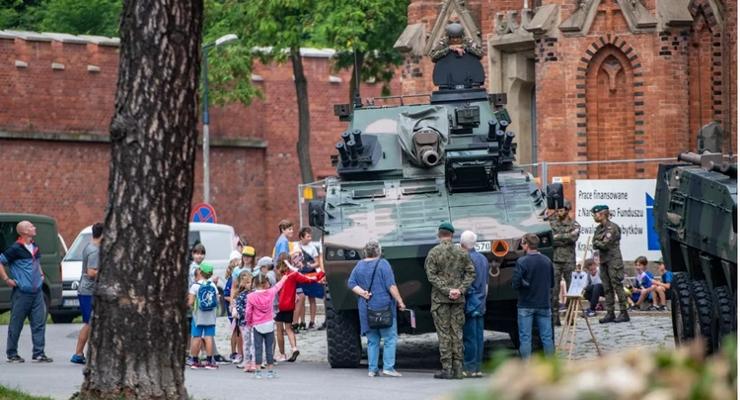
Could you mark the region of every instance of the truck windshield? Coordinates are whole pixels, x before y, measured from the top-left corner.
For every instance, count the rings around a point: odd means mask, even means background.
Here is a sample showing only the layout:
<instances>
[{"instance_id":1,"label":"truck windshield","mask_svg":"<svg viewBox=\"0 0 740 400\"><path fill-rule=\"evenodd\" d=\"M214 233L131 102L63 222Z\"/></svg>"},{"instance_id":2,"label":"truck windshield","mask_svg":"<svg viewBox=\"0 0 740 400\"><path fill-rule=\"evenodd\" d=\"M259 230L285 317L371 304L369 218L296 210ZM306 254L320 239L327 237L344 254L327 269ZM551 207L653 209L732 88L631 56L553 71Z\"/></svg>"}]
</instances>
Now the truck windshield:
<instances>
[{"instance_id":1,"label":"truck windshield","mask_svg":"<svg viewBox=\"0 0 740 400\"><path fill-rule=\"evenodd\" d=\"M82 252L83 250L91 240L91 233L80 233L75 240L69 249L63 261L82 261Z\"/></svg>"}]
</instances>

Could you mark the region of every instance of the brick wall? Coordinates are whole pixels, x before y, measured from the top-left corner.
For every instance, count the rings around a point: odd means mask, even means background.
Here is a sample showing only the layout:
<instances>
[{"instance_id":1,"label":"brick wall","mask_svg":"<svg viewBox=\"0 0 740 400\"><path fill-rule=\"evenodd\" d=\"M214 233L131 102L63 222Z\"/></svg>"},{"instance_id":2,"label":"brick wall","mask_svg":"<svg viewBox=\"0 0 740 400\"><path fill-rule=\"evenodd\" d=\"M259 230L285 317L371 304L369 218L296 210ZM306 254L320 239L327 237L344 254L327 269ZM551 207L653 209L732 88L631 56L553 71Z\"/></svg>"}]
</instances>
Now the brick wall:
<instances>
[{"instance_id":1,"label":"brick wall","mask_svg":"<svg viewBox=\"0 0 740 400\"><path fill-rule=\"evenodd\" d=\"M109 162L109 146L105 143L75 141L76 136L106 136L114 105L118 58L118 47L98 45L0 38L0 132L39 138L39 134L56 135L58 140L0 139L0 151L5 165L14 165L14 180L4 180L0 198L0 210L8 212L30 212L50 215L57 219L63 236L70 243L81 228L103 218L107 199L107 182ZM296 99L290 64L257 66L254 72L263 79L255 82L263 91L264 98L247 107L237 104L211 108L211 139L264 139L267 143L267 148L223 147L212 146L210 156L211 202L215 208L220 222L232 225L256 245L260 254L269 254L277 234L277 222L284 217L297 221L297 185L300 181L296 152L297 124ZM333 115L333 104L348 102L349 72L334 72L328 58L304 57L309 90L312 134L311 149L314 172L317 178L335 174L329 158L346 124ZM202 201L202 152L197 151L193 204ZM363 97L380 96L381 84L364 84L361 89ZM395 80L390 87L397 93L401 82ZM63 65L65 69L52 69L52 62ZM329 82L332 75L342 82ZM59 134L65 135L66 140L58 141Z\"/></svg>"}]
</instances>

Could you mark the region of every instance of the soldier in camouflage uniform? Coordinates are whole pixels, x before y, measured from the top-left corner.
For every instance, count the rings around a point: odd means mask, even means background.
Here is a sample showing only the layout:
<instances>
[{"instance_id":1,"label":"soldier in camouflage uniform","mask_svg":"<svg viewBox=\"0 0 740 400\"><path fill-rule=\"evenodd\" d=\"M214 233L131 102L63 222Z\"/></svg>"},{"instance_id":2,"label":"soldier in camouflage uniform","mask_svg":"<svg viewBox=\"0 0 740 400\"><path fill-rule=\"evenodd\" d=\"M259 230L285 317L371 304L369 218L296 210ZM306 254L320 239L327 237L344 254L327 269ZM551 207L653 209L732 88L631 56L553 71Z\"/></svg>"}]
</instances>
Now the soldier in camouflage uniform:
<instances>
[{"instance_id":1,"label":"soldier in camouflage uniform","mask_svg":"<svg viewBox=\"0 0 740 400\"><path fill-rule=\"evenodd\" d=\"M623 289L624 267L620 247L621 230L619 226L609 220L609 208L605 205L595 205L591 211L595 221L599 224L595 230L592 242L593 248L599 251L600 275L605 293L607 313L605 317L599 320L600 323L617 322L626 322L630 320L626 309L627 304L625 293ZM618 298L620 315L615 318L615 294Z\"/></svg>"},{"instance_id":2,"label":"soldier in camouflage uniform","mask_svg":"<svg viewBox=\"0 0 740 400\"><path fill-rule=\"evenodd\" d=\"M425 268L428 279L432 286L431 299L431 310L439 342L440 358L443 370L433 376L438 379L462 379L463 349L463 335L465 295L466 290L470 287L475 277L475 270L468 254L461 248L452 243L454 228L450 223L442 223L438 229L438 236L440 243L429 251L425 263Z\"/></svg>"},{"instance_id":3,"label":"soldier in camouflage uniform","mask_svg":"<svg viewBox=\"0 0 740 400\"><path fill-rule=\"evenodd\" d=\"M564 207L557 210L549 219L553 237L553 259L555 288L552 292L551 299L553 324L560 327L559 302L559 291L561 278L565 279L567 288L570 287L571 279L571 275L575 268L575 263L576 255L575 246L580 233L580 225L574 220L570 218L569 213L572 208L570 202L564 201Z\"/></svg>"},{"instance_id":4,"label":"soldier in camouflage uniform","mask_svg":"<svg viewBox=\"0 0 740 400\"><path fill-rule=\"evenodd\" d=\"M474 40L466 36L462 25L456 22L452 22L446 28L446 35L440 39L430 53L430 57L434 63L445 56L451 51L455 52L460 56L466 53L472 54L480 59L483 54L481 46Z\"/></svg>"}]
</instances>

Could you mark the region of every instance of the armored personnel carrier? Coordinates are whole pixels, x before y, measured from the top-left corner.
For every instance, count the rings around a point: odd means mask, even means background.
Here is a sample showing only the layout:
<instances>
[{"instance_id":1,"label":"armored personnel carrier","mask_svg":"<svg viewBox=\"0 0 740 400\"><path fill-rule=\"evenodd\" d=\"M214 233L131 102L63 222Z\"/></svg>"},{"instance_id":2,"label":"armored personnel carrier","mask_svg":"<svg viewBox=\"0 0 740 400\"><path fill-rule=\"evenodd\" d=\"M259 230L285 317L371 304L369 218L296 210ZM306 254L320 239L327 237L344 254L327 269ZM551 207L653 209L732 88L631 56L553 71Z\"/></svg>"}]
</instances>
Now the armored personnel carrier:
<instances>
[{"instance_id":1,"label":"armored personnel carrier","mask_svg":"<svg viewBox=\"0 0 740 400\"><path fill-rule=\"evenodd\" d=\"M336 145L336 176L325 181L325 198L309 202L310 224L323 232L324 262L329 290L326 304L328 357L331 367L357 367L362 355L356 297L346 285L351 270L362 257L361 249L369 239L379 240L384 256L392 266L398 287L407 307L414 311L415 319L412 324L408 313L399 313L399 331L409 333L433 332L430 289L424 268L425 256L437 242L437 226L448 220L456 227L455 240L466 229L478 234L477 248L491 261L485 329L508 332L517 345L516 295L510 285L515 260L523 254L519 243L522 235L529 232L538 234L541 239L541 251L550 257L552 252L550 227L542 217L547 200L530 174L516 167L514 133L506 130L511 121L505 107L505 95L488 95L483 87L484 72L479 59L473 54L450 53L436 61L433 78L438 90L426 96L430 100L421 104L405 104L409 99L400 97L400 105L387 106L355 104L353 110L347 105L335 106L335 113L350 124Z\"/></svg>"},{"instance_id":2,"label":"armored personnel carrier","mask_svg":"<svg viewBox=\"0 0 740 400\"><path fill-rule=\"evenodd\" d=\"M658 172L654 207L655 227L660 237L661 249L666 267L673 272L673 281L671 285L671 307L675 341L677 345L698 337L704 337L708 351L716 350L721 344L723 337L737 331L736 307L737 291L737 159L717 153L683 153L677 159L683 163L661 165Z\"/></svg>"}]
</instances>

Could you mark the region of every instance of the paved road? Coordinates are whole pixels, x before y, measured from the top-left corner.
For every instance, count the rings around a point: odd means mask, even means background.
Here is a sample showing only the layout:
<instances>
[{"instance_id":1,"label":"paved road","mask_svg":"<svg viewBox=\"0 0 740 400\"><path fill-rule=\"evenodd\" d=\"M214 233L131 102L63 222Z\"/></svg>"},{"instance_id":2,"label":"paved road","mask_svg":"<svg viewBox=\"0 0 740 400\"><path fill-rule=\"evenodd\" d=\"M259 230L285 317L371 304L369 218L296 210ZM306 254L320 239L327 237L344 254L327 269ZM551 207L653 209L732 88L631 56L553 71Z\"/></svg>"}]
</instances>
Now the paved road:
<instances>
[{"instance_id":1,"label":"paved road","mask_svg":"<svg viewBox=\"0 0 740 400\"><path fill-rule=\"evenodd\" d=\"M276 367L279 377L274 380L257 380L231 366L224 366L218 371L196 370L186 370L186 383L189 394L195 399L232 399L254 390L266 394L265 398L293 400L305 398L308 392L312 398L346 400L351 396L352 400L361 399L377 399L380 393L392 399L432 399L471 385L481 386L485 384L482 380L470 381L440 381L432 379L432 370L400 370L405 375L401 378L368 378L365 369L347 370L332 369L324 362L300 361L293 364L286 364ZM0 384L36 395L43 395L58 399L67 399L78 390L82 381L82 367L68 362L80 325L76 324L56 325L51 323L47 328L47 355L56 360L50 364L35 364L30 362L31 341L29 327L25 326L19 345L21 356L28 360L23 364L0 363ZM0 331L0 349L4 350L6 342L6 326L1 326Z\"/></svg>"},{"instance_id":2,"label":"paved road","mask_svg":"<svg viewBox=\"0 0 740 400\"><path fill-rule=\"evenodd\" d=\"M232 399L234 395L254 390L269 394L266 398L294 400L302 398L309 392L312 398L346 400L377 399L380 395L395 399L432 399L473 386L479 387L485 385L484 380L440 381L432 379L433 369L438 367L437 342L434 334L412 336L402 335L397 353L399 370L405 375L401 378L367 378L365 368L353 370L332 370L326 362L326 340L324 331L309 331L297 335L301 355L298 362L291 364L287 363L277 366L279 379L258 381L231 366L222 366L220 371L186 370L186 382L189 394L195 399ZM57 361L51 364L40 365L27 362L23 364L8 364L0 361L0 384L18 388L29 393L61 399L66 399L79 389L82 379L82 367L68 363L80 325L76 324L59 325L51 324L47 326L47 354ZM673 347L670 313L633 313L630 323L600 325L592 318L594 332L603 352L618 352L631 347L641 346L650 350ZM581 319L577 337L578 344L573 355L575 359L596 358L596 352ZM486 350L511 347L511 343L506 335L486 331ZM220 318L217 333L221 353L228 354L227 321ZM26 325L20 343L20 355L30 360L30 331ZM6 326L0 326L0 350L5 350ZM560 337L560 327L556 331L556 340Z\"/></svg>"}]
</instances>

